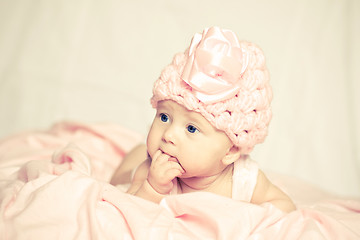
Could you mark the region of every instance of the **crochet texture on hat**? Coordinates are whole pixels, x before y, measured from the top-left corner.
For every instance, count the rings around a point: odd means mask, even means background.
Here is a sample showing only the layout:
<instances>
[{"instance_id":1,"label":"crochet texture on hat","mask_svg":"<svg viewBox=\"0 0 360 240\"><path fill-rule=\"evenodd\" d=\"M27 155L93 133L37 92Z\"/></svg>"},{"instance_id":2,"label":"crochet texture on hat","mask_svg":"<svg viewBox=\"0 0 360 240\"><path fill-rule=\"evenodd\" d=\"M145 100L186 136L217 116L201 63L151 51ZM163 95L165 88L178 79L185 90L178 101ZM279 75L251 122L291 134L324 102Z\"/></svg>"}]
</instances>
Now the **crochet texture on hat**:
<instances>
[{"instance_id":1,"label":"crochet texture on hat","mask_svg":"<svg viewBox=\"0 0 360 240\"><path fill-rule=\"evenodd\" d=\"M160 76L154 83L153 94L151 101L152 106L156 109L158 101L167 100L172 100L184 106L189 110L199 112L203 116L216 128L225 132L231 141L240 148L242 154L246 154L250 153L255 145L264 141L268 131L268 127L272 114L270 105L272 98L272 91L269 82L269 74L265 64L265 58L261 50L254 44L249 42L239 41L240 45L248 54L248 64L245 71L239 78L239 90L235 96L229 99L214 103L206 104L196 98L191 87L180 77L186 64L189 48L183 53L179 53L174 56L172 63L165 67Z\"/></svg>"}]
</instances>

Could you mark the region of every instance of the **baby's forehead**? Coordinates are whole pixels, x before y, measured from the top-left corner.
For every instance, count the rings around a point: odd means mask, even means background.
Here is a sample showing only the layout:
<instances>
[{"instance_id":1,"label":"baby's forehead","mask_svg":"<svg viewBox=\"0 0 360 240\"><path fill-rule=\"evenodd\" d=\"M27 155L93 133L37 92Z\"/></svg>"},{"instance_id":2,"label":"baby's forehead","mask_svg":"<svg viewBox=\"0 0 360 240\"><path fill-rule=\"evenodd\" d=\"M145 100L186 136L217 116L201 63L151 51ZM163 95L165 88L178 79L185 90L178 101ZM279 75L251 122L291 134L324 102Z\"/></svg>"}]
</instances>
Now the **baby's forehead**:
<instances>
[{"instance_id":1,"label":"baby's forehead","mask_svg":"<svg viewBox=\"0 0 360 240\"><path fill-rule=\"evenodd\" d=\"M160 110L158 109L164 110L162 109L170 110L175 112L179 112L183 113L187 115L194 115L194 116L198 115L202 116L201 114L191 110L188 110L187 108L180 104L172 100L161 100L163 101L159 101L157 105L157 109Z\"/></svg>"},{"instance_id":2,"label":"baby's forehead","mask_svg":"<svg viewBox=\"0 0 360 240\"><path fill-rule=\"evenodd\" d=\"M187 108L180 104L172 100L161 100L163 101L159 101L157 105L157 110L163 111L165 110L180 114L184 117L191 119L196 120L210 124L207 119L197 112L192 110L188 110Z\"/></svg>"}]
</instances>

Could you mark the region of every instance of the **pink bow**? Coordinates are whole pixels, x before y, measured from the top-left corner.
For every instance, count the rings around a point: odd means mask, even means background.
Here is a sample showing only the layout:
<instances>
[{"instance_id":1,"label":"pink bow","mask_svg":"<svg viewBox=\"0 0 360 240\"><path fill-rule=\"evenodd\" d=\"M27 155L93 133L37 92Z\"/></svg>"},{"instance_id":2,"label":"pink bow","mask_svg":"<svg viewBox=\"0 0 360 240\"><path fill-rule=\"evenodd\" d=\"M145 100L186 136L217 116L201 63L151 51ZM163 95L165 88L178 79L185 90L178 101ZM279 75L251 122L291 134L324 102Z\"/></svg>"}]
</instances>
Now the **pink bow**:
<instances>
[{"instance_id":1,"label":"pink bow","mask_svg":"<svg viewBox=\"0 0 360 240\"><path fill-rule=\"evenodd\" d=\"M242 49L236 36L232 31L221 29L217 27L211 27L203 31L202 35L198 34L195 34L192 40L189 50L189 55L182 74L182 79L191 86L196 97L201 101L207 104L224 100L232 97L237 93L239 88L238 83L242 74L246 69L248 62L248 55L246 51Z\"/></svg>"}]
</instances>

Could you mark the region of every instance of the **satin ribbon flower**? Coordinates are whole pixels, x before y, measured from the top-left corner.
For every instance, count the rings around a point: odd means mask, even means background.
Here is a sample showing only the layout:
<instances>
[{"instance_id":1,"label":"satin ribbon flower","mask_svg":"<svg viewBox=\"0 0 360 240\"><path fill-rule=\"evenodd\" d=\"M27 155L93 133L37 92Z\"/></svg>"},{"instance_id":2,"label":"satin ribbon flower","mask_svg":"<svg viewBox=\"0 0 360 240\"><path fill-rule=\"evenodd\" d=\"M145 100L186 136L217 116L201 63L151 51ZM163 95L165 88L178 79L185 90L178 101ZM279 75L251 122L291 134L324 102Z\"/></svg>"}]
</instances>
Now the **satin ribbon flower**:
<instances>
[{"instance_id":1,"label":"satin ribbon flower","mask_svg":"<svg viewBox=\"0 0 360 240\"><path fill-rule=\"evenodd\" d=\"M236 36L231 30L222 30L217 27L213 27L204 30L202 34L195 34L190 45L188 58L181 77L187 84L191 86L195 97L205 104L208 104L228 99L236 95L239 89L239 83L242 75L246 69L248 62L248 55L246 50L242 49Z\"/></svg>"}]
</instances>

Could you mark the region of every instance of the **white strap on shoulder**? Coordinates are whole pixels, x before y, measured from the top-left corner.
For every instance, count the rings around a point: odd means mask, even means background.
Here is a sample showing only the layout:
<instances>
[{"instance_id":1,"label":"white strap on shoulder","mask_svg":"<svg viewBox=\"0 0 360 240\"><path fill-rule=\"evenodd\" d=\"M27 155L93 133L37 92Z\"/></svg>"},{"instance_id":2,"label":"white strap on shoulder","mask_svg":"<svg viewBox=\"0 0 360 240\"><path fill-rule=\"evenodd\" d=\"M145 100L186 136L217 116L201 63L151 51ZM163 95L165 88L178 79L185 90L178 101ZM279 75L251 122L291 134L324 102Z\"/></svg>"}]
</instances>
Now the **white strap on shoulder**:
<instances>
[{"instance_id":1,"label":"white strap on shoulder","mask_svg":"<svg viewBox=\"0 0 360 240\"><path fill-rule=\"evenodd\" d=\"M246 158L241 158L234 163L233 177L232 194L232 199L243 201L250 202L257 182L258 170L258 164L254 161L248 157L244 157Z\"/></svg>"}]
</instances>

